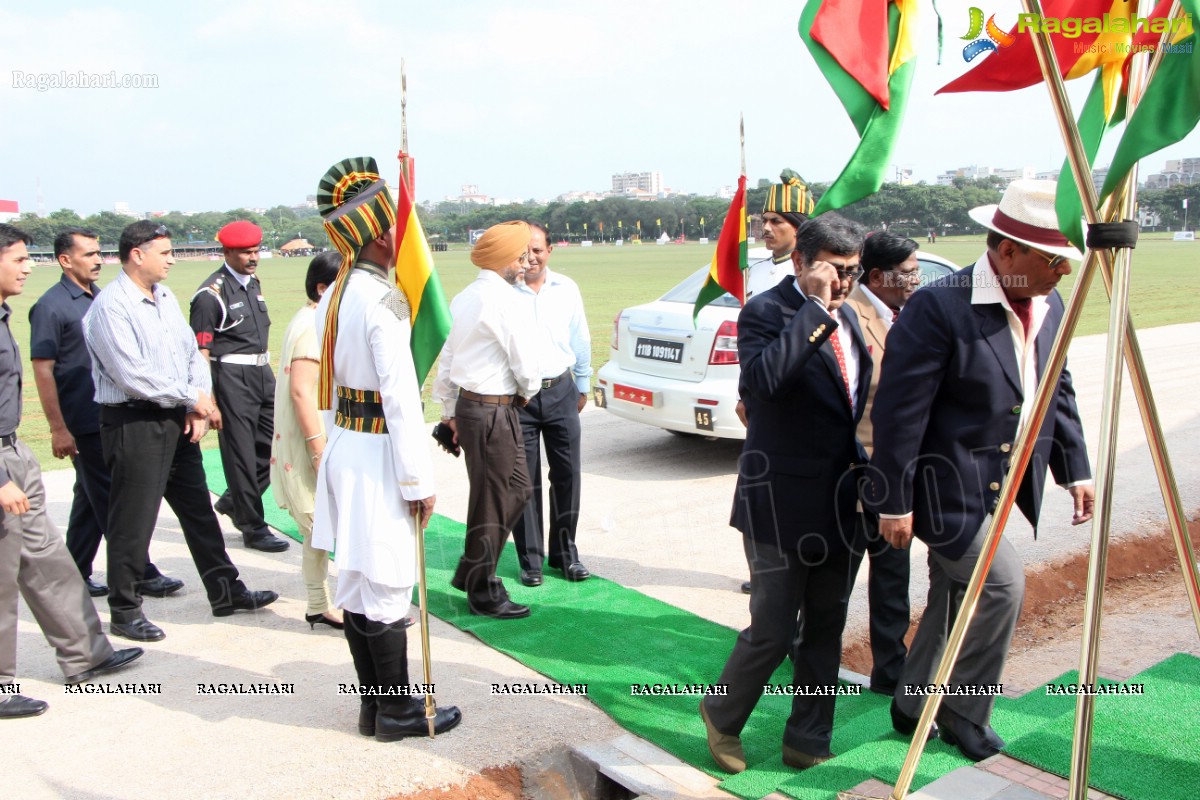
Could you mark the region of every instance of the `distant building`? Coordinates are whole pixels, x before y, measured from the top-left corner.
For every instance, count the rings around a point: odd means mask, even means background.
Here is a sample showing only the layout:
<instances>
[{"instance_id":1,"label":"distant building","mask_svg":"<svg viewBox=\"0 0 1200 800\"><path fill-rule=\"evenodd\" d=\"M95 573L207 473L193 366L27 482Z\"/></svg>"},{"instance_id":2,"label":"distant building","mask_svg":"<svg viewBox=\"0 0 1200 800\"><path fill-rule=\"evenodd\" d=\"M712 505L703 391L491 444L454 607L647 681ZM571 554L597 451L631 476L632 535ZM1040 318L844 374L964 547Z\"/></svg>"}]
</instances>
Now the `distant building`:
<instances>
[{"instance_id":1,"label":"distant building","mask_svg":"<svg viewBox=\"0 0 1200 800\"><path fill-rule=\"evenodd\" d=\"M1200 183L1200 157L1168 160L1162 172L1149 175L1146 180L1145 186L1149 189L1161 189L1180 184L1189 185Z\"/></svg>"},{"instance_id":2,"label":"distant building","mask_svg":"<svg viewBox=\"0 0 1200 800\"><path fill-rule=\"evenodd\" d=\"M1036 173L1033 167L1024 167L1005 169L973 165L945 172L935 178L937 185L947 186L952 184L956 178L981 179L996 177L1002 180L1006 186L1016 179L1033 179Z\"/></svg>"},{"instance_id":3,"label":"distant building","mask_svg":"<svg viewBox=\"0 0 1200 800\"><path fill-rule=\"evenodd\" d=\"M1061 170L1056 169L1038 172L1033 176L1037 180L1052 180L1057 181Z\"/></svg>"},{"instance_id":4,"label":"distant building","mask_svg":"<svg viewBox=\"0 0 1200 800\"><path fill-rule=\"evenodd\" d=\"M19 205L17 201L13 200L0 200L0 222L10 222L18 218L19 214Z\"/></svg>"},{"instance_id":5,"label":"distant building","mask_svg":"<svg viewBox=\"0 0 1200 800\"><path fill-rule=\"evenodd\" d=\"M561 202L569 203L578 202L594 202L604 199L605 195L603 194L591 191L570 191L559 195L556 199Z\"/></svg>"},{"instance_id":6,"label":"distant building","mask_svg":"<svg viewBox=\"0 0 1200 800\"><path fill-rule=\"evenodd\" d=\"M311 209L316 209L317 207L316 195L311 194L306 196L305 201L303 207Z\"/></svg>"},{"instance_id":7,"label":"distant building","mask_svg":"<svg viewBox=\"0 0 1200 800\"><path fill-rule=\"evenodd\" d=\"M493 203L490 197L479 192L477 185L467 184L460 187L460 195L456 197L447 196L445 200L450 202L465 203L484 205L489 205Z\"/></svg>"},{"instance_id":8,"label":"distant building","mask_svg":"<svg viewBox=\"0 0 1200 800\"><path fill-rule=\"evenodd\" d=\"M630 189L640 192L649 193L656 196L663 191L663 185L661 173L657 171L649 172L613 174L612 179L612 192L620 194L625 194Z\"/></svg>"},{"instance_id":9,"label":"distant building","mask_svg":"<svg viewBox=\"0 0 1200 800\"><path fill-rule=\"evenodd\" d=\"M137 219L141 219L142 215L131 210L128 203L123 201L116 201L113 205L113 210L116 214Z\"/></svg>"}]
</instances>

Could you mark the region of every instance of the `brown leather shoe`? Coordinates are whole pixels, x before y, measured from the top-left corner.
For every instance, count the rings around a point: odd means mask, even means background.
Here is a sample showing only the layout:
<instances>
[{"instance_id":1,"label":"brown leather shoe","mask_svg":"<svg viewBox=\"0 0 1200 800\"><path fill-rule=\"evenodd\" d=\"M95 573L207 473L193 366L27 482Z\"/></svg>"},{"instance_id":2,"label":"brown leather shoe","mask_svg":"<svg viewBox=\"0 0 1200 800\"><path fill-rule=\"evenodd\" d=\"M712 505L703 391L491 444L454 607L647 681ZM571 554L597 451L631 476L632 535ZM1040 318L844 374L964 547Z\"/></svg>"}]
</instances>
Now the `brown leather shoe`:
<instances>
[{"instance_id":1,"label":"brown leather shoe","mask_svg":"<svg viewBox=\"0 0 1200 800\"><path fill-rule=\"evenodd\" d=\"M724 734L717 730L709 718L702 700L700 706L700 715L705 725L706 729L708 748L714 760L721 769L730 773L739 773L745 770L747 766L742 744L739 736Z\"/></svg>"},{"instance_id":2,"label":"brown leather shoe","mask_svg":"<svg viewBox=\"0 0 1200 800\"><path fill-rule=\"evenodd\" d=\"M784 744L782 747L782 760L784 764L790 767L801 770L807 769L827 761L835 757L833 753L827 753L823 755L812 755L792 748Z\"/></svg>"}]
</instances>

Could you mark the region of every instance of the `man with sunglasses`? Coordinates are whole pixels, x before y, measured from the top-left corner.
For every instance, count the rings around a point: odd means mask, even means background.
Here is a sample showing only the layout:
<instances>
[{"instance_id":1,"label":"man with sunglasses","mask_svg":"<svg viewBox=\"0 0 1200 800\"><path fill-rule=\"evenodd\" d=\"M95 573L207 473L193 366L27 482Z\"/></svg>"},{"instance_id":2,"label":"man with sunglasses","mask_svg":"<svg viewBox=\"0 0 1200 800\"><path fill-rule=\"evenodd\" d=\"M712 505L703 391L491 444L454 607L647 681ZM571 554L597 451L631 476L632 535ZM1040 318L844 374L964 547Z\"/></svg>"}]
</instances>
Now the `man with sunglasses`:
<instances>
[{"instance_id":1,"label":"man with sunglasses","mask_svg":"<svg viewBox=\"0 0 1200 800\"><path fill-rule=\"evenodd\" d=\"M212 507L198 443L207 431L208 418L214 413L210 373L176 299L163 283L175 261L168 228L141 220L124 228L117 247L123 269L94 301L84 320L84 337L91 354L104 455L112 474L107 551L111 629L114 634L138 641L160 641L166 634L146 618L135 585L141 579L148 547L163 498L176 513L215 617L263 607L279 598L274 591L248 591L227 554L221 529Z\"/></svg>"},{"instance_id":2,"label":"man with sunglasses","mask_svg":"<svg viewBox=\"0 0 1200 800\"><path fill-rule=\"evenodd\" d=\"M453 326L442 350L432 398L443 405L442 421L452 429L465 457L470 486L464 551L450 585L467 594L470 613L500 619L513 619L530 616L530 607L513 602L496 573L497 560L509 534L523 513L532 491L517 408L524 405L540 390L542 380L534 329L513 287L525 271L531 237L528 223L513 221L492 226L478 239L471 252L471 262L481 269L476 279L451 301Z\"/></svg>"},{"instance_id":3,"label":"man with sunglasses","mask_svg":"<svg viewBox=\"0 0 1200 800\"><path fill-rule=\"evenodd\" d=\"M1054 287L1081 256L1058 229L1054 181L1018 180L1009 185L999 204L973 209L969 216L989 230L986 253L970 267L934 282L913 295L888 335L888 350L873 407L874 453L864 503L880 513L880 534L895 547L906 548L915 535L929 546L930 587L927 604L891 706L893 726L904 735L913 733L926 696L913 689L928 685L941 658L960 588L968 583L1008 470L1018 432L1029 423L1030 409L1065 308ZM1007 536L999 541L971 626L953 671L949 695L943 698L937 718L942 737L976 762L998 752L1005 744L989 725L995 697L979 688L1001 684L1004 666L1022 604L1025 580L1021 558ZM1069 372L1064 369L1017 495L1017 505L1036 529L1047 467L1074 499L1073 525L1090 521L1094 507L1090 467Z\"/></svg>"},{"instance_id":4,"label":"man with sunglasses","mask_svg":"<svg viewBox=\"0 0 1200 800\"><path fill-rule=\"evenodd\" d=\"M776 668L790 655L793 663L793 703L782 733L782 761L791 768L806 769L829 759L843 631L847 613L851 555L858 498L855 475L867 457L856 437L856 426L864 408L873 367L857 318L843 303L861 269L862 230L834 213L810 219L799 231L793 258L794 274L753 298L739 314L740 395L745 399L749 423L739 469L730 524L740 530L751 573L750 625L739 634L718 682L728 688L726 694L707 696L700 705L711 755L722 770L740 773L747 765L739 736Z\"/></svg>"}]
</instances>

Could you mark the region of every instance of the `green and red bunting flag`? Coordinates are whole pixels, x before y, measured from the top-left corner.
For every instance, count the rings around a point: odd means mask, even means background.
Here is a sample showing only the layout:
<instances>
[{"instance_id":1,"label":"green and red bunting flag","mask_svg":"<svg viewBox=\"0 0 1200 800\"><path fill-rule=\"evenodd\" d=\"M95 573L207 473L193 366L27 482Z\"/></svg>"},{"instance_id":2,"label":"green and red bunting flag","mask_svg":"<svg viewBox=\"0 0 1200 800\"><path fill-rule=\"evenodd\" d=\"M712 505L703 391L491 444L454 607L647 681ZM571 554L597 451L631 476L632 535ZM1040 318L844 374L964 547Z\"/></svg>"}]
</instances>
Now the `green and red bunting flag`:
<instances>
[{"instance_id":1,"label":"green and red bunting flag","mask_svg":"<svg viewBox=\"0 0 1200 800\"><path fill-rule=\"evenodd\" d=\"M417 214L410 183L412 174L412 159L402 154L400 159L407 162L407 169L402 171L397 202L396 226L397 256L395 277L397 285L406 296L410 306L411 341L410 346L419 385L423 384L447 337L451 327L451 315L440 281L435 269L431 252Z\"/></svg>"},{"instance_id":2,"label":"green and red bunting flag","mask_svg":"<svg viewBox=\"0 0 1200 800\"><path fill-rule=\"evenodd\" d=\"M746 186L746 175L741 175L738 180L737 189L725 218L706 280L699 293L694 307L693 318L694 326L700 309L725 293L731 294L744 306L744 271L747 267Z\"/></svg>"},{"instance_id":3,"label":"green and red bunting flag","mask_svg":"<svg viewBox=\"0 0 1200 800\"><path fill-rule=\"evenodd\" d=\"M1172 37L1169 51L1162 54L1161 61L1140 102L1131 116L1114 155L1102 192L1102 197L1111 194L1121 180L1139 160L1183 139L1200 123L1200 38L1194 30L1185 30ZM1200 14L1200 2L1196 0L1182 0L1183 10L1194 19Z\"/></svg>"},{"instance_id":4,"label":"green and red bunting flag","mask_svg":"<svg viewBox=\"0 0 1200 800\"><path fill-rule=\"evenodd\" d=\"M1068 80L1082 77L1094 71L1098 74L1079 116L1078 127L1090 168L1105 134L1124 119L1130 53L1138 49L1156 45L1161 34L1149 30L1161 25L1146 23L1135 32L1126 25L1088 26L1075 37L1051 32L1050 39L1063 77ZM1033 34L1016 25L1006 33L988 33L991 40L999 39L1000 47L969 71L940 89L938 93L977 91L1011 91L1040 83L1042 78L1033 43ZM1056 208L1060 228L1077 248L1084 249L1083 213L1082 202L1071 173L1069 160L1064 162L1057 187ZM1127 19L1131 8L1130 0L1045 0L1043 18L1118 19ZM1172 0L1162 0L1149 16L1149 20L1166 19Z\"/></svg>"},{"instance_id":5,"label":"green and red bunting flag","mask_svg":"<svg viewBox=\"0 0 1200 800\"><path fill-rule=\"evenodd\" d=\"M915 67L915 39L918 0L809 0L800 18L799 33L825 77L841 101L860 136L859 146L842 172L817 203L814 215L841 208L878 191L887 173L904 114Z\"/></svg>"}]
</instances>

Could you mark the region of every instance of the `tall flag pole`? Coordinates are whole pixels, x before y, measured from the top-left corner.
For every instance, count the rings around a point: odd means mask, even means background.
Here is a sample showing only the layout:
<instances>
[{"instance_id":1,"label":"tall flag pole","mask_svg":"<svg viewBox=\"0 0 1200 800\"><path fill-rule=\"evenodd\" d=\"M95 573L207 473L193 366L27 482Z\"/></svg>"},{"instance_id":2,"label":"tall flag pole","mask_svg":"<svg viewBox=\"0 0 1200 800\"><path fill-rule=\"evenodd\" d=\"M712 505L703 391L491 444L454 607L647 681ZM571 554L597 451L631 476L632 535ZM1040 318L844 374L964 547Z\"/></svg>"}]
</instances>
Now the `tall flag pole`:
<instances>
[{"instance_id":1,"label":"tall flag pole","mask_svg":"<svg viewBox=\"0 0 1200 800\"><path fill-rule=\"evenodd\" d=\"M401 84L402 88L402 148L398 155L400 166L400 182L397 200L397 253L395 279L397 285L406 296L410 305L411 349L419 385L423 384L447 337L451 326L451 316L427 240L416 212L413 189L414 161L407 151L406 96L406 76L402 62Z\"/></svg>"},{"instance_id":2,"label":"tall flag pole","mask_svg":"<svg viewBox=\"0 0 1200 800\"><path fill-rule=\"evenodd\" d=\"M841 208L879 191L887 174L905 111L915 68L918 0L891 0L883 3L864 0L808 0L799 23L799 33L818 66L844 106L860 137L859 145L839 176L822 196L814 210L814 215Z\"/></svg>"},{"instance_id":3,"label":"tall flag pole","mask_svg":"<svg viewBox=\"0 0 1200 800\"><path fill-rule=\"evenodd\" d=\"M744 292L744 272L747 268L746 200L746 177L744 135L744 119L740 116L739 127L741 154L741 170L735 194L724 220L706 280L697 297L693 313L693 323L695 327L700 309L725 293L732 294L743 306L745 301Z\"/></svg>"},{"instance_id":4,"label":"tall flag pole","mask_svg":"<svg viewBox=\"0 0 1200 800\"><path fill-rule=\"evenodd\" d=\"M401 67L401 149L399 153L400 179L396 226L397 255L395 276L396 284L407 297L410 308L411 339L410 344L418 385L422 385L450 330L450 314L425 236L416 213L412 187L413 163L408 153L406 107L407 103L406 69L402 58ZM433 687L429 626L424 529L421 509L418 504L413 511L413 522L416 539L421 648L425 682ZM435 738L436 706L434 696L432 690L425 695L425 713L429 738Z\"/></svg>"}]
</instances>

